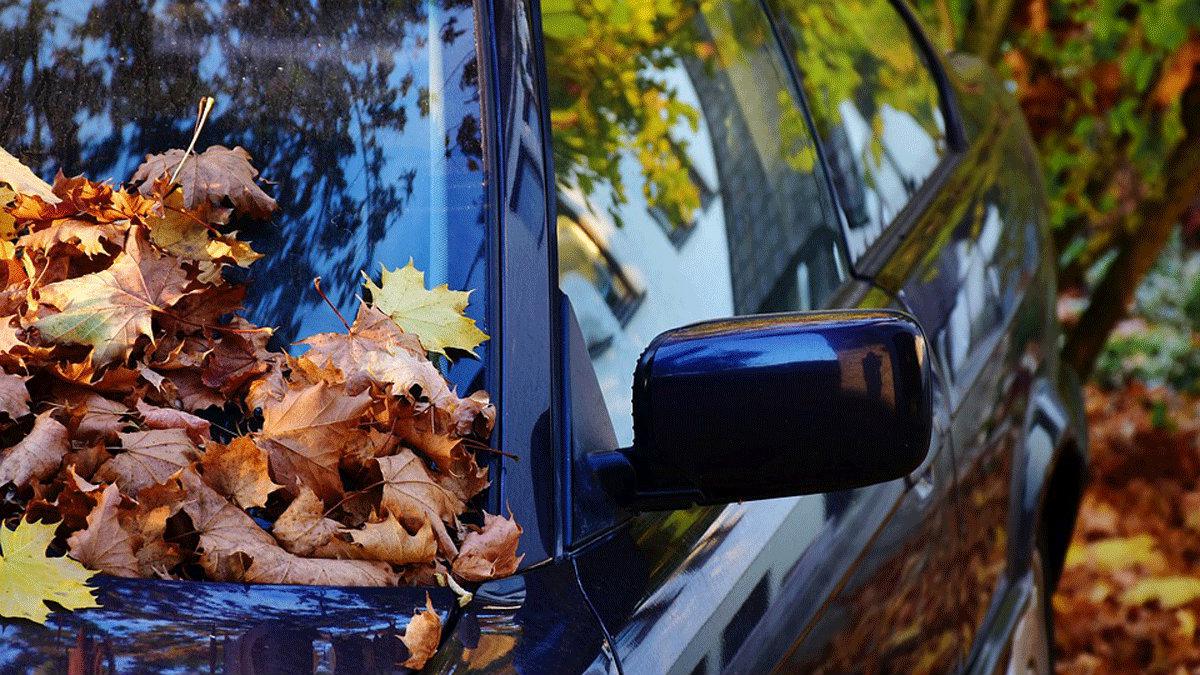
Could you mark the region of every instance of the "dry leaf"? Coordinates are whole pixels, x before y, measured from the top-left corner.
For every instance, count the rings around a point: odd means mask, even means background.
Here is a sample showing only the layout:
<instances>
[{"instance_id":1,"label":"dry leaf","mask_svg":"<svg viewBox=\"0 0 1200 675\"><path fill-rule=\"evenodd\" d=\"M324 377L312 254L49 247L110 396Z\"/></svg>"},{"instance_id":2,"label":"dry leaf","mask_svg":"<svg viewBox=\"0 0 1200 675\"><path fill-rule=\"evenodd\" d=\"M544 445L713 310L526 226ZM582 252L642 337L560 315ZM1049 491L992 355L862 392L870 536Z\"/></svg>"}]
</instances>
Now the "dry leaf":
<instances>
[{"instance_id":1,"label":"dry leaf","mask_svg":"<svg viewBox=\"0 0 1200 675\"><path fill-rule=\"evenodd\" d=\"M189 157L178 174L177 180L183 190L184 203L188 209L197 209L206 204L218 205L225 199L229 199L235 209L258 219L268 219L277 206L275 201L254 182L259 173L250 163L251 155L240 146L232 149L217 145L209 147L205 152ZM173 149L161 154L148 156L132 177L131 182L141 182L140 192L153 195L155 188L154 181L165 175L171 175L184 157L184 150Z\"/></svg>"},{"instance_id":2,"label":"dry leaf","mask_svg":"<svg viewBox=\"0 0 1200 675\"><path fill-rule=\"evenodd\" d=\"M121 525L118 518L118 512L122 498L117 486L113 483L102 491L99 502L87 517L87 528L74 533L68 540L69 554L89 568L116 576L136 578L140 576L138 561L135 555L133 538Z\"/></svg>"},{"instance_id":3,"label":"dry leaf","mask_svg":"<svg viewBox=\"0 0 1200 675\"><path fill-rule=\"evenodd\" d=\"M245 575L245 581L261 583L314 585L321 586L395 586L398 577L388 564L369 561L303 558L276 548L257 551L251 555L253 561Z\"/></svg>"},{"instance_id":4,"label":"dry leaf","mask_svg":"<svg viewBox=\"0 0 1200 675\"><path fill-rule=\"evenodd\" d=\"M431 600L427 592L426 597L426 605L424 610L416 612L410 621L401 639L409 653L409 657L403 662L402 666L416 670L422 669L438 648L441 638L441 622L440 618L433 608Z\"/></svg>"},{"instance_id":5,"label":"dry leaf","mask_svg":"<svg viewBox=\"0 0 1200 675\"><path fill-rule=\"evenodd\" d=\"M513 519L484 513L484 528L473 530L464 537L458 556L453 560L452 568L453 574L466 581L479 582L514 574L523 556L516 557L518 542L522 529Z\"/></svg>"},{"instance_id":6,"label":"dry leaf","mask_svg":"<svg viewBox=\"0 0 1200 675\"><path fill-rule=\"evenodd\" d=\"M163 429L119 434L123 450L98 471L103 480L114 480L130 494L135 494L143 489L165 482L178 472L189 467L197 451L186 432L180 429Z\"/></svg>"},{"instance_id":7,"label":"dry leaf","mask_svg":"<svg viewBox=\"0 0 1200 675\"><path fill-rule=\"evenodd\" d=\"M464 509L464 504L451 492L437 483L421 460L409 450L404 449L398 455L377 458L384 483L383 489L382 506L389 512L407 523L421 524L426 518L440 522L453 522Z\"/></svg>"},{"instance_id":8,"label":"dry leaf","mask_svg":"<svg viewBox=\"0 0 1200 675\"><path fill-rule=\"evenodd\" d=\"M416 534L410 534L394 516L388 515L378 522L368 522L359 529L346 531L352 543L346 550L350 557L380 561L396 564L405 564L429 562L433 561L437 552L437 546L432 527L427 521Z\"/></svg>"},{"instance_id":9,"label":"dry leaf","mask_svg":"<svg viewBox=\"0 0 1200 675\"><path fill-rule=\"evenodd\" d=\"M291 391L280 401L267 401L263 407L262 445L268 452L273 476L294 494L298 494L302 486L308 486L323 500L341 495L342 487L337 468L342 448L355 439L351 433L359 417L367 407L370 397L366 392L352 397L335 387L322 383L297 391Z\"/></svg>"},{"instance_id":10,"label":"dry leaf","mask_svg":"<svg viewBox=\"0 0 1200 675\"><path fill-rule=\"evenodd\" d=\"M272 530L272 534L282 547L291 553L302 556L308 556L328 543L339 530L340 524L336 521L325 517L325 505L308 487L303 487L299 495L278 518Z\"/></svg>"},{"instance_id":11,"label":"dry leaf","mask_svg":"<svg viewBox=\"0 0 1200 675\"><path fill-rule=\"evenodd\" d=\"M15 446L4 451L0 458L0 485L11 482L20 487L27 485L31 480L40 480L52 474L59 466L68 449L68 433L65 427L54 419L47 412L38 415L32 430L26 437Z\"/></svg>"},{"instance_id":12,"label":"dry leaf","mask_svg":"<svg viewBox=\"0 0 1200 675\"><path fill-rule=\"evenodd\" d=\"M59 199L53 192L50 185L38 177L15 157L0 147L0 182L8 185L17 193L33 197L38 197L51 204L57 203Z\"/></svg>"},{"instance_id":13,"label":"dry leaf","mask_svg":"<svg viewBox=\"0 0 1200 675\"><path fill-rule=\"evenodd\" d=\"M218 492L233 500L237 505L245 508L265 506L269 494L280 487L270 480L266 454L249 437L236 437L227 445L210 442L201 460L205 480Z\"/></svg>"},{"instance_id":14,"label":"dry leaf","mask_svg":"<svg viewBox=\"0 0 1200 675\"><path fill-rule=\"evenodd\" d=\"M0 412L7 413L10 418L14 420L30 413L29 403L30 396L25 383L26 378L16 375L0 373Z\"/></svg>"},{"instance_id":15,"label":"dry leaf","mask_svg":"<svg viewBox=\"0 0 1200 675\"><path fill-rule=\"evenodd\" d=\"M183 505L183 509L192 521L193 529L200 535L200 545L203 550L214 554L227 555L240 552L250 554L264 548L277 548L272 536L259 527L252 518L203 482L201 478L191 470L185 470L179 478L189 498Z\"/></svg>"},{"instance_id":16,"label":"dry leaf","mask_svg":"<svg viewBox=\"0 0 1200 675\"><path fill-rule=\"evenodd\" d=\"M109 269L44 286L40 292L40 301L61 311L41 319L34 324L41 334L57 342L88 345L93 347L92 361L98 366L127 357L139 335L152 336L151 316L157 311L163 311L182 297L187 280L176 259L148 251L135 238L127 250L118 255Z\"/></svg>"},{"instance_id":17,"label":"dry leaf","mask_svg":"<svg viewBox=\"0 0 1200 675\"><path fill-rule=\"evenodd\" d=\"M26 619L44 625L50 611L44 601L52 601L68 610L74 610L100 606L93 596L93 589L86 584L94 574L75 560L66 557L48 558L46 554L58 524L45 524L20 521L14 531L0 523L0 616Z\"/></svg>"},{"instance_id":18,"label":"dry leaf","mask_svg":"<svg viewBox=\"0 0 1200 675\"><path fill-rule=\"evenodd\" d=\"M171 408L164 408L150 405L140 400L135 405L147 428L153 429L181 429L186 431L191 439L197 443L202 443L209 440L211 425L209 421L187 412Z\"/></svg>"}]
</instances>

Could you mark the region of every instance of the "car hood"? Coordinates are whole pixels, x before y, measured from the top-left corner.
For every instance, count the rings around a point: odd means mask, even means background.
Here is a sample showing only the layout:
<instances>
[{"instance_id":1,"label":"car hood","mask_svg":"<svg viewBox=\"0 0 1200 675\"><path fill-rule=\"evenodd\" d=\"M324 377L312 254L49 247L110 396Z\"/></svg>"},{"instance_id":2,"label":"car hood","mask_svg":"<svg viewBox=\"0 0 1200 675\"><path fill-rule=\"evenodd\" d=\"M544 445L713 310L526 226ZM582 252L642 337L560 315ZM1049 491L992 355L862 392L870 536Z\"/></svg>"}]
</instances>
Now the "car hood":
<instances>
[{"instance_id":1,"label":"car hood","mask_svg":"<svg viewBox=\"0 0 1200 675\"><path fill-rule=\"evenodd\" d=\"M350 588L165 581L98 576L93 579L102 608L53 613L45 626L24 620L0 619L0 672L156 672L160 673L227 672L393 672L407 656L399 638L416 610L425 608L426 592L446 627L457 608L455 595L446 589L398 588Z\"/></svg>"}]
</instances>

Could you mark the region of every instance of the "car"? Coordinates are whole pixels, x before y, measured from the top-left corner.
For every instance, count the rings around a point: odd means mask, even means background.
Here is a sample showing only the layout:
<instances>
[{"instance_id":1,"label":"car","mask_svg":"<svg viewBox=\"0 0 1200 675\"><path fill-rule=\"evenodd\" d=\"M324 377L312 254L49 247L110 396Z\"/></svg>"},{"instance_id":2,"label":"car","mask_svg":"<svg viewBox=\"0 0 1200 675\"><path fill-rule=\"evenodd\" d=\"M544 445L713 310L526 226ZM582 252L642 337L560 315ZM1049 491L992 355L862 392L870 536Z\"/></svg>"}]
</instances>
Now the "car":
<instances>
[{"instance_id":1,"label":"car","mask_svg":"<svg viewBox=\"0 0 1200 675\"><path fill-rule=\"evenodd\" d=\"M101 608L54 613L46 625L0 619L0 670L7 672L391 672L405 657L398 635L428 597L444 626L441 647L427 672L629 673L1051 672L1051 597L1063 564L1089 462L1079 382L1059 357L1053 258L1042 178L1027 127L1004 82L979 59L935 50L912 9L901 0L468 0L341 3L268 1L118 3L64 0L0 11L0 144L44 172L57 168L99 176L126 176L143 154L187 144L192 106L201 95L218 100L200 143L245 146L270 180L281 210L275 221L240 234L268 254L249 275L248 315L258 324L279 326L280 345L338 324L309 286L320 275L334 304L352 309L359 268L414 258L434 283L472 291L468 313L492 336L475 358L443 362L443 372L461 390L488 389L499 406L486 511L513 513L524 529L517 574L469 588L469 598L444 587L342 588L95 577Z\"/></svg>"}]
</instances>

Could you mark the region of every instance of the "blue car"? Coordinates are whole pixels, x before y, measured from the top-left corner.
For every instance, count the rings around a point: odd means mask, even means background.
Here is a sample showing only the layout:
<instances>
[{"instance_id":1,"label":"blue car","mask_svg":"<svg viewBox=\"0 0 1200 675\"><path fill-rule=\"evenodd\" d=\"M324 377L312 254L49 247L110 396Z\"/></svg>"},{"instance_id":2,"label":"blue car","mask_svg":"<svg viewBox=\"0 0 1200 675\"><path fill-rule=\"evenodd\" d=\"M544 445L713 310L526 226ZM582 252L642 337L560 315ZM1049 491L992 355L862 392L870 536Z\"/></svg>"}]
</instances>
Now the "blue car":
<instances>
[{"instance_id":1,"label":"blue car","mask_svg":"<svg viewBox=\"0 0 1200 675\"><path fill-rule=\"evenodd\" d=\"M441 647L425 671L632 674L1051 672L1051 598L1088 468L1079 384L1060 360L1053 259L1041 173L1027 127L1003 80L974 57L937 51L904 0L160 0L0 0L0 144L46 175L57 169L101 178L128 176L146 154L187 146L197 99L217 99L199 144L247 148L280 204L276 218L238 233L268 255L247 272L249 320L276 327L280 346L340 325L310 285L320 275L333 303L352 316L360 270L414 262L435 283L472 291L468 313L491 336L478 355L442 364L460 392L488 389L500 410L488 458L492 482L479 507L514 515L524 528L518 574L479 585L465 606L449 588L337 588L96 577L101 608L54 613L46 625L0 618L0 672L204 673L392 672L406 659L399 636L428 593L444 627Z\"/></svg>"}]
</instances>

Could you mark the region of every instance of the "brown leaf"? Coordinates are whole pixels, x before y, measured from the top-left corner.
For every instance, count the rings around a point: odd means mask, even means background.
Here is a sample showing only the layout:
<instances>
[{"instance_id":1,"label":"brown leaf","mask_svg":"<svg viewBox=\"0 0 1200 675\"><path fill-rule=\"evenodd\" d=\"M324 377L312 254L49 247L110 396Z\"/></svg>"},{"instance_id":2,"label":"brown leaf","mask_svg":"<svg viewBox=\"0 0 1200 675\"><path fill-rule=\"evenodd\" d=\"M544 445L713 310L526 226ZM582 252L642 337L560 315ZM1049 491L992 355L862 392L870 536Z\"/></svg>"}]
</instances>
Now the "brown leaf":
<instances>
[{"instance_id":1,"label":"brown leaf","mask_svg":"<svg viewBox=\"0 0 1200 675\"><path fill-rule=\"evenodd\" d=\"M126 426L123 417L131 412L122 404L92 393L74 393L68 399L68 404L77 411L82 411L75 428L73 438L83 441L116 439L121 430Z\"/></svg>"},{"instance_id":2,"label":"brown leaf","mask_svg":"<svg viewBox=\"0 0 1200 675\"><path fill-rule=\"evenodd\" d=\"M259 173L250 163L251 155L241 147L231 149L219 145L210 147L203 153L189 157L176 178L183 190L185 207L195 209L206 203L217 205L227 197L236 209L258 219L268 219L277 206L275 201L254 182ZM139 189L142 194L153 194L155 190L154 181L162 176L172 174L184 156L183 150L174 149L158 155L149 155L130 180L142 183Z\"/></svg>"},{"instance_id":3,"label":"brown leaf","mask_svg":"<svg viewBox=\"0 0 1200 675\"><path fill-rule=\"evenodd\" d=\"M56 245L64 244L67 251L74 250L88 257L107 254L104 241L118 246L123 242L128 228L128 223L98 223L68 217L51 221L49 225L21 237L16 243L21 247L49 255Z\"/></svg>"},{"instance_id":4,"label":"brown leaf","mask_svg":"<svg viewBox=\"0 0 1200 675\"><path fill-rule=\"evenodd\" d=\"M387 563L369 561L303 558L277 548L258 550L251 554L253 561L245 575L245 581L257 583L298 584L325 586L395 586L398 577Z\"/></svg>"},{"instance_id":5,"label":"brown leaf","mask_svg":"<svg viewBox=\"0 0 1200 675\"><path fill-rule=\"evenodd\" d=\"M242 436L233 439L228 445L209 442L201 460L205 480L218 492L226 496L243 508L264 507L270 493L281 487L272 482L269 476L266 454L248 437Z\"/></svg>"},{"instance_id":6,"label":"brown leaf","mask_svg":"<svg viewBox=\"0 0 1200 675\"><path fill-rule=\"evenodd\" d=\"M323 499L335 497L343 491L337 468L342 448L364 434L355 432L355 425L371 399L366 392L356 396L347 396L341 389L321 383L298 391L291 391L280 401L267 401L263 407L262 445L268 452L274 478L296 495L302 486L307 486Z\"/></svg>"},{"instance_id":7,"label":"brown leaf","mask_svg":"<svg viewBox=\"0 0 1200 675\"><path fill-rule=\"evenodd\" d=\"M372 383L395 384L402 394L418 381L432 388L436 380L445 388L444 379L437 370L426 358L417 338L403 331L388 317L378 310L370 308L366 303L360 303L357 317L348 333L323 333L312 336L299 342L311 348L302 358L319 365L329 364L343 373L348 393L358 393ZM390 381L386 377L399 377L399 382Z\"/></svg>"},{"instance_id":8,"label":"brown leaf","mask_svg":"<svg viewBox=\"0 0 1200 675\"><path fill-rule=\"evenodd\" d=\"M205 551L221 555L227 555L239 552L252 554L262 549L277 548L274 539L265 531L246 513L232 504L205 483L194 471L184 470L179 478L188 496L182 507L192 521L193 529L200 535L200 547Z\"/></svg>"},{"instance_id":9,"label":"brown leaf","mask_svg":"<svg viewBox=\"0 0 1200 675\"><path fill-rule=\"evenodd\" d=\"M164 310L183 297L187 279L175 258L158 254L131 236L126 250L118 255L108 269L51 284L40 289L40 301L61 311L36 321L34 325L43 336L57 343L80 344L93 346L93 360L97 367L128 356L138 336L152 337L152 314Z\"/></svg>"},{"instance_id":10,"label":"brown leaf","mask_svg":"<svg viewBox=\"0 0 1200 675\"><path fill-rule=\"evenodd\" d=\"M294 500L277 520L272 530L272 534L285 550L300 556L310 556L318 549L326 545L337 532L340 526L338 522L325 517L325 508L323 503L308 487L303 487L298 497Z\"/></svg>"},{"instance_id":11,"label":"brown leaf","mask_svg":"<svg viewBox=\"0 0 1200 675\"><path fill-rule=\"evenodd\" d=\"M352 542L345 550L349 557L381 561L399 565L433 561L437 553L437 546L432 527L428 522L415 534L410 534L393 515L387 514L385 518L377 522L368 522L359 529L346 531Z\"/></svg>"},{"instance_id":12,"label":"brown leaf","mask_svg":"<svg viewBox=\"0 0 1200 675\"><path fill-rule=\"evenodd\" d=\"M30 396L25 383L26 378L21 376L0 373L0 412L7 413L10 418L14 420L29 413Z\"/></svg>"},{"instance_id":13,"label":"brown leaf","mask_svg":"<svg viewBox=\"0 0 1200 675\"><path fill-rule=\"evenodd\" d=\"M484 528L471 530L464 538L458 556L453 560L452 571L456 576L466 581L479 582L511 575L515 572L523 556L517 558L516 553L522 528L516 523L515 519L484 513Z\"/></svg>"},{"instance_id":14,"label":"brown leaf","mask_svg":"<svg viewBox=\"0 0 1200 675\"><path fill-rule=\"evenodd\" d=\"M190 438L197 443L202 443L210 439L210 422L193 414L171 408L163 408L150 405L139 399L136 405L138 411L147 427L151 429L181 429L187 432Z\"/></svg>"},{"instance_id":15,"label":"brown leaf","mask_svg":"<svg viewBox=\"0 0 1200 675\"><path fill-rule=\"evenodd\" d=\"M144 489L166 481L178 472L190 466L191 462L197 451L186 432L180 429L163 429L119 434L124 450L103 466L97 474L104 480L114 480L129 493L134 494Z\"/></svg>"},{"instance_id":16,"label":"brown leaf","mask_svg":"<svg viewBox=\"0 0 1200 675\"><path fill-rule=\"evenodd\" d=\"M232 333L223 337L206 359L202 372L202 382L207 386L218 390L227 395L231 394L247 382L266 372L268 368L265 351L260 343L265 343L265 338L257 344L236 333Z\"/></svg>"},{"instance_id":17,"label":"brown leaf","mask_svg":"<svg viewBox=\"0 0 1200 675\"><path fill-rule=\"evenodd\" d=\"M138 562L134 552L134 541L130 534L121 525L118 518L118 512L122 497L118 488L114 483L103 490L99 502L88 516L86 529L74 533L68 540L69 552L71 556L89 568L117 576L136 578L140 576Z\"/></svg>"},{"instance_id":18,"label":"brown leaf","mask_svg":"<svg viewBox=\"0 0 1200 675\"><path fill-rule=\"evenodd\" d=\"M495 422L496 408L491 404L488 392L480 390L475 392L468 397L458 401L451 411L455 433L462 438L473 433L481 438L485 439L489 437Z\"/></svg>"},{"instance_id":19,"label":"brown leaf","mask_svg":"<svg viewBox=\"0 0 1200 675\"><path fill-rule=\"evenodd\" d=\"M39 414L30 433L15 446L4 451L0 458L0 485L11 482L20 487L27 485L31 480L41 480L52 474L59 466L68 449L68 433L66 428L47 413Z\"/></svg>"},{"instance_id":20,"label":"brown leaf","mask_svg":"<svg viewBox=\"0 0 1200 675\"><path fill-rule=\"evenodd\" d=\"M433 608L431 600L427 592L425 609L415 613L406 628L404 635L400 638L409 652L409 657L401 664L405 667L420 671L435 653L440 643L441 637L441 622L440 618Z\"/></svg>"},{"instance_id":21,"label":"brown leaf","mask_svg":"<svg viewBox=\"0 0 1200 675\"><path fill-rule=\"evenodd\" d=\"M452 522L464 510L464 504L452 492L437 484L422 461L407 448L396 455L377 459L384 480L382 506L406 522L419 524L424 516L446 522Z\"/></svg>"}]
</instances>

